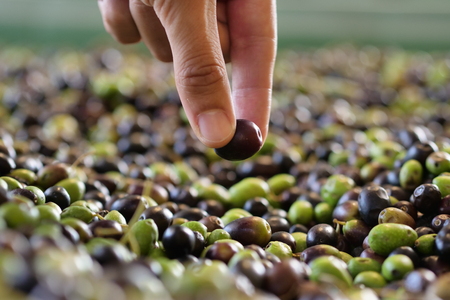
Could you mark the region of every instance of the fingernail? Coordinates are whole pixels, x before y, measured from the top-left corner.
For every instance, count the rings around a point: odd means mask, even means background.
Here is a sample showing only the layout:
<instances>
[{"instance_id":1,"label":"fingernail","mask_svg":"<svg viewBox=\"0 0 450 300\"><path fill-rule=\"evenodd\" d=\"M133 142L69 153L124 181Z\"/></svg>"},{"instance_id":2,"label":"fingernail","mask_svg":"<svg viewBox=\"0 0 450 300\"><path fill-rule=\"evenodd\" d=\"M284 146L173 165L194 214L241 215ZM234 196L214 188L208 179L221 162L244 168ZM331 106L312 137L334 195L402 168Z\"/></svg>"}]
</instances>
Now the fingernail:
<instances>
[{"instance_id":1,"label":"fingernail","mask_svg":"<svg viewBox=\"0 0 450 300\"><path fill-rule=\"evenodd\" d=\"M209 142L213 143L217 143L222 141L230 137L233 133L234 128L233 127L223 110L211 110L202 113L198 115L198 122L200 134L203 139Z\"/></svg>"}]
</instances>

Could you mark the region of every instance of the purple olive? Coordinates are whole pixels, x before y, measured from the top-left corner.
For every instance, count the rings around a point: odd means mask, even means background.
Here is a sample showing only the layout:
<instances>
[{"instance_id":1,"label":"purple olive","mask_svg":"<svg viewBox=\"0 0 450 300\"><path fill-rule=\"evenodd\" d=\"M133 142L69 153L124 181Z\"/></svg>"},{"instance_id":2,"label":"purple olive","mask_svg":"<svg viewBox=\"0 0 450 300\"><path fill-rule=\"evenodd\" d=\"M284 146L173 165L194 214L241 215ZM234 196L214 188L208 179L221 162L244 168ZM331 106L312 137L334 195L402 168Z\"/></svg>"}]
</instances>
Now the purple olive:
<instances>
[{"instance_id":1,"label":"purple olive","mask_svg":"<svg viewBox=\"0 0 450 300\"><path fill-rule=\"evenodd\" d=\"M252 156L257 153L260 149L263 143L262 134L258 126L254 123L248 120L242 119L236 119L236 130L235 134L231 140L228 144L220 148L216 148L215 151L217 155L227 160L234 161L243 160L248 158Z\"/></svg>"}]
</instances>

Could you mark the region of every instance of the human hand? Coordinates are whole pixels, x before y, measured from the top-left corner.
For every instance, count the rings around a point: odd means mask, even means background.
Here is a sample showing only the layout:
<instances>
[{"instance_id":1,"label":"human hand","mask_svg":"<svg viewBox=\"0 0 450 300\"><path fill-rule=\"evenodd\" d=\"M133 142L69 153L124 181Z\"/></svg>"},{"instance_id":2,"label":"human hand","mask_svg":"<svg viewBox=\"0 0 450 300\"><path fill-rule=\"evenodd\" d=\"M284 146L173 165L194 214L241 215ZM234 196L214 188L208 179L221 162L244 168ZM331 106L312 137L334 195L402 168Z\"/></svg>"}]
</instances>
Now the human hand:
<instances>
[{"instance_id":1,"label":"human hand","mask_svg":"<svg viewBox=\"0 0 450 300\"><path fill-rule=\"evenodd\" d=\"M271 102L273 69L276 53L276 13L275 0L98 0L105 28L117 41L127 44L142 41L157 59L167 62L173 61L177 89L188 119L196 135L202 143L211 148L219 148L227 144L235 134L236 118L251 120L259 126L264 141L267 135ZM232 90L231 92L225 62L232 62Z\"/></svg>"}]
</instances>

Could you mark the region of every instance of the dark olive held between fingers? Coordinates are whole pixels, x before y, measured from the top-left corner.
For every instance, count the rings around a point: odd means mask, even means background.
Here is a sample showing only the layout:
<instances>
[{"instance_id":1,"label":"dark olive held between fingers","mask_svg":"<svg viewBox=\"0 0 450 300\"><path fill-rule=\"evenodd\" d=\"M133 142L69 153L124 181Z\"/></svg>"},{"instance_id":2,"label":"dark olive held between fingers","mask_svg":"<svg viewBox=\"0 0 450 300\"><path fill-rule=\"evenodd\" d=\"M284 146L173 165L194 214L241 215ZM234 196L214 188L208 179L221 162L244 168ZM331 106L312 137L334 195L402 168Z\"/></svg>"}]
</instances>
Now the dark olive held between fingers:
<instances>
[{"instance_id":1,"label":"dark olive held between fingers","mask_svg":"<svg viewBox=\"0 0 450 300\"><path fill-rule=\"evenodd\" d=\"M252 156L257 153L260 149L263 141L261 132L258 126L254 123L248 120L242 119L236 119L236 130L235 134L231 140L228 144L220 148L215 149L216 154L225 159L233 161L243 160L248 158Z\"/></svg>"}]
</instances>

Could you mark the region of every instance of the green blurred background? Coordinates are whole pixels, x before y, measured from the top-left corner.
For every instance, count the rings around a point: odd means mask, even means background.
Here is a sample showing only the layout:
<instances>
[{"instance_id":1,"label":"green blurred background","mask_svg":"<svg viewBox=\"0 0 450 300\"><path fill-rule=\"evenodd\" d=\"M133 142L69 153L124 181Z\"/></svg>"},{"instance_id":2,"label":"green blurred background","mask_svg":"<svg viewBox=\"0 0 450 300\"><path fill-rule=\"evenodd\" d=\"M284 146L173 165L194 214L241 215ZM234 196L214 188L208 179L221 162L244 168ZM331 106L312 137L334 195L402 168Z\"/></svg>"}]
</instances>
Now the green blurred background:
<instances>
[{"instance_id":1,"label":"green blurred background","mask_svg":"<svg viewBox=\"0 0 450 300\"><path fill-rule=\"evenodd\" d=\"M351 0L279 0L277 4L278 10L279 47L320 46L338 42L351 42L359 44L392 45L415 49L432 50L450 49L450 0L379 0L375 1ZM84 47L101 43L115 43L103 30L96 0L0 0L0 43L7 44L15 43L54 46L68 45Z\"/></svg>"}]
</instances>

